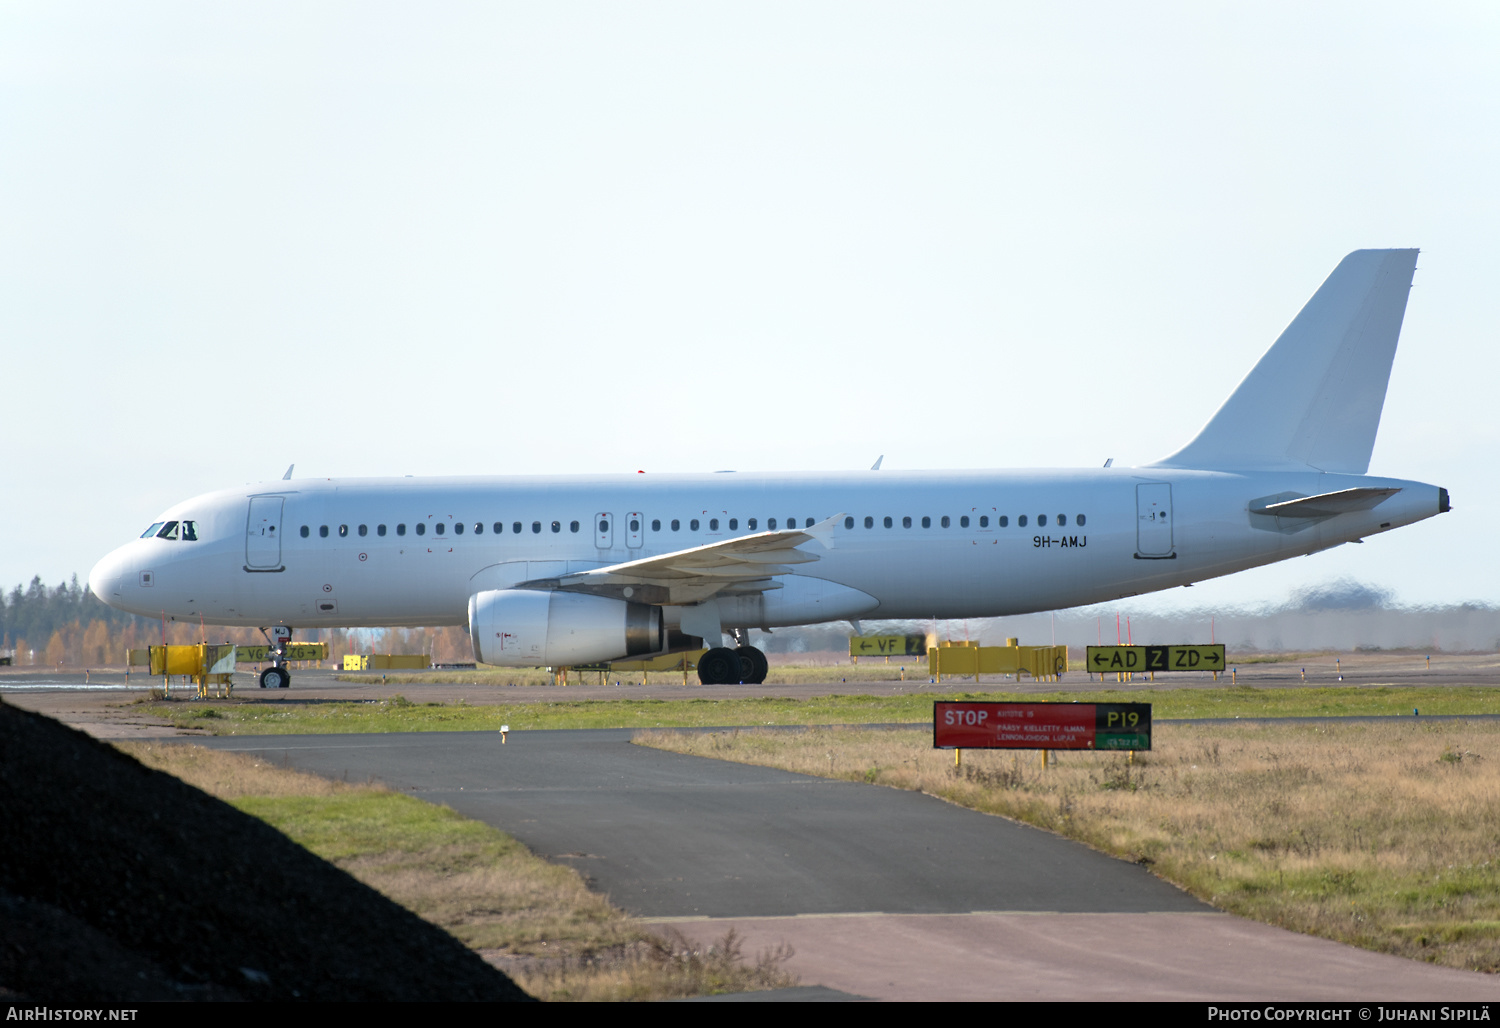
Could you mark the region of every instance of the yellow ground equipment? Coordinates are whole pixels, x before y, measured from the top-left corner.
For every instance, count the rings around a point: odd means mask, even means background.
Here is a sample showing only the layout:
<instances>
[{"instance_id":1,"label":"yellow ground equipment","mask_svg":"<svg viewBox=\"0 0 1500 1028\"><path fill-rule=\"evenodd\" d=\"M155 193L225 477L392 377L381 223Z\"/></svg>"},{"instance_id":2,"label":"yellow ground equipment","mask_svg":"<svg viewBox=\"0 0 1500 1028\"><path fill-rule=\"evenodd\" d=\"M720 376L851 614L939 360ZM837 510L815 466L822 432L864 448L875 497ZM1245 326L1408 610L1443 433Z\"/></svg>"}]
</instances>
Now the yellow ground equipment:
<instances>
[{"instance_id":1,"label":"yellow ground equipment","mask_svg":"<svg viewBox=\"0 0 1500 1028\"><path fill-rule=\"evenodd\" d=\"M171 676L178 675L191 678L197 687L199 698L207 698L212 690L214 695L230 696L232 689L232 676L239 663L264 663L270 660L270 648L263 645L206 644L156 646L127 650L127 670L132 667L146 667L150 675L162 675L169 691ZM286 660L291 661L320 661L328 657L327 643L292 643L287 648Z\"/></svg>"},{"instance_id":2,"label":"yellow ground equipment","mask_svg":"<svg viewBox=\"0 0 1500 1028\"><path fill-rule=\"evenodd\" d=\"M346 671L375 670L425 670L431 667L431 658L425 654L394 655L390 654L373 654L361 655L352 654L344 656L342 669Z\"/></svg>"},{"instance_id":3,"label":"yellow ground equipment","mask_svg":"<svg viewBox=\"0 0 1500 1028\"><path fill-rule=\"evenodd\" d=\"M927 650L930 672L939 683L944 675L1012 674L1018 676L1024 673L1039 681L1055 680L1068 669L1067 647L1062 645L1050 646L1020 646L1017 639L1007 639L1008 645L999 647L982 647L972 643L944 643Z\"/></svg>"},{"instance_id":4,"label":"yellow ground equipment","mask_svg":"<svg viewBox=\"0 0 1500 1028\"><path fill-rule=\"evenodd\" d=\"M229 696L232 691L232 676L236 669L238 647L231 644L161 645L129 650L127 654L127 666L146 666L149 674L162 676L168 685L172 675L179 675L191 678L196 686L199 698L208 698L211 689L214 696Z\"/></svg>"}]
</instances>

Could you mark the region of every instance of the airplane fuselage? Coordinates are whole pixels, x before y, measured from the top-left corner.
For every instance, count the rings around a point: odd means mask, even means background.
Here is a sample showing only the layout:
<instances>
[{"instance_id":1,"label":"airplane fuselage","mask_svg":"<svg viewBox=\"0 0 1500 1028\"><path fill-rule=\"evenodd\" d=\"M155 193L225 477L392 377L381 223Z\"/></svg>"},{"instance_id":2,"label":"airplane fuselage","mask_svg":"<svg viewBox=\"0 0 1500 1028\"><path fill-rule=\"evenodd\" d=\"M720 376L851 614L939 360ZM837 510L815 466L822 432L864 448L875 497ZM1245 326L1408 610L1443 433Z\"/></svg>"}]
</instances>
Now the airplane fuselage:
<instances>
[{"instance_id":1,"label":"airplane fuselage","mask_svg":"<svg viewBox=\"0 0 1500 1028\"><path fill-rule=\"evenodd\" d=\"M771 530L809 527L839 514L827 547L806 546L816 559L789 569L768 589L722 597L724 629L794 625L845 618L954 618L1000 616L1083 605L1179 586L1339 545L1415 522L1447 509L1446 493L1434 486L1402 480L1309 472L1237 472L1147 468L970 472L741 473L568 477L345 479L282 481L206 494L176 505L160 516L153 532L107 555L89 577L94 593L110 604L135 613L224 625L322 627L451 625L468 623L471 596ZM1398 490L1371 508L1318 517L1282 518L1254 511L1277 498L1317 496L1354 488ZM159 536L172 521L181 524L170 539ZM669 625L680 607L664 606Z\"/></svg>"}]
</instances>

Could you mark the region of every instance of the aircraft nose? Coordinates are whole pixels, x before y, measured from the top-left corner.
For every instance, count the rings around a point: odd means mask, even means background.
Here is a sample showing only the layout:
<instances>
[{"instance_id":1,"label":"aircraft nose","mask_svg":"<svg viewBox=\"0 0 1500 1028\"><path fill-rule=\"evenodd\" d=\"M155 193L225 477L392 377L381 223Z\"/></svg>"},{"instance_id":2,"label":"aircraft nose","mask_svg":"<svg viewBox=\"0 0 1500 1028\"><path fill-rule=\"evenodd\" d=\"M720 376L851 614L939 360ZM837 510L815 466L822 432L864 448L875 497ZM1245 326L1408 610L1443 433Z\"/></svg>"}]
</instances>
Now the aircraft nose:
<instances>
[{"instance_id":1,"label":"aircraft nose","mask_svg":"<svg viewBox=\"0 0 1500 1028\"><path fill-rule=\"evenodd\" d=\"M106 603L112 604L122 598L125 579L129 571L125 550L121 548L110 553L95 564L89 574L88 580L89 588L95 597Z\"/></svg>"}]
</instances>

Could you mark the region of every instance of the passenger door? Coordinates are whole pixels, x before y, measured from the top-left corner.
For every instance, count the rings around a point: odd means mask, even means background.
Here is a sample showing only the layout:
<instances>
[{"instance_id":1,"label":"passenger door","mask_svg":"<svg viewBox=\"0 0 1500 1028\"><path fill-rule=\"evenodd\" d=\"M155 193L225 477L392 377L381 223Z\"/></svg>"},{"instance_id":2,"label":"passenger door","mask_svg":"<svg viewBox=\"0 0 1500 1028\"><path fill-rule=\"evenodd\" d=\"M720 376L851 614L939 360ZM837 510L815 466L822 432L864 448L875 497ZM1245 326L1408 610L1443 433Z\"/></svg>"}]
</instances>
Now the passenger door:
<instances>
[{"instance_id":1,"label":"passenger door","mask_svg":"<svg viewBox=\"0 0 1500 1028\"><path fill-rule=\"evenodd\" d=\"M284 498L279 496L251 497L247 526L246 551L246 571L281 570L281 526Z\"/></svg>"}]
</instances>

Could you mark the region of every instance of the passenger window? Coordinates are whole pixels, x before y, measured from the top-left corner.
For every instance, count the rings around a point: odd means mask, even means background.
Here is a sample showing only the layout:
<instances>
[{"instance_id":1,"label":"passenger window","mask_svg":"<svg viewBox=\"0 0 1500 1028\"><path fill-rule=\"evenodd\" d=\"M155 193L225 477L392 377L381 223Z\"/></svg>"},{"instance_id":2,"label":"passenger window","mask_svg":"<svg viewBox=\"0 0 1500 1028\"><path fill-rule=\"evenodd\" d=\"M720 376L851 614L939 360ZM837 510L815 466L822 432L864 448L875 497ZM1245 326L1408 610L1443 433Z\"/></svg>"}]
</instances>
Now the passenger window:
<instances>
[{"instance_id":1,"label":"passenger window","mask_svg":"<svg viewBox=\"0 0 1500 1028\"><path fill-rule=\"evenodd\" d=\"M870 516L865 516L863 523L865 528L870 529L874 527L874 519Z\"/></svg>"},{"instance_id":2,"label":"passenger window","mask_svg":"<svg viewBox=\"0 0 1500 1028\"><path fill-rule=\"evenodd\" d=\"M309 537L310 533L310 529L308 525L303 525L300 529L300 533L301 537L305 538Z\"/></svg>"},{"instance_id":3,"label":"passenger window","mask_svg":"<svg viewBox=\"0 0 1500 1028\"><path fill-rule=\"evenodd\" d=\"M1079 527L1086 525L1086 518L1084 514L1079 514L1075 516L1075 524Z\"/></svg>"},{"instance_id":4,"label":"passenger window","mask_svg":"<svg viewBox=\"0 0 1500 1028\"><path fill-rule=\"evenodd\" d=\"M676 532L680 530L680 521L677 519L673 519L670 524L671 531Z\"/></svg>"},{"instance_id":5,"label":"passenger window","mask_svg":"<svg viewBox=\"0 0 1500 1028\"><path fill-rule=\"evenodd\" d=\"M415 523L415 533L419 536L425 535L426 528L425 523Z\"/></svg>"},{"instance_id":6,"label":"passenger window","mask_svg":"<svg viewBox=\"0 0 1500 1028\"><path fill-rule=\"evenodd\" d=\"M542 527L541 522L537 521L533 521L531 528L532 527L533 534L540 534Z\"/></svg>"},{"instance_id":7,"label":"passenger window","mask_svg":"<svg viewBox=\"0 0 1500 1028\"><path fill-rule=\"evenodd\" d=\"M381 537L386 536L387 532L387 528L385 524L381 524L377 526L377 535Z\"/></svg>"},{"instance_id":8,"label":"passenger window","mask_svg":"<svg viewBox=\"0 0 1500 1028\"><path fill-rule=\"evenodd\" d=\"M755 531L757 528L758 522L756 518L750 518L747 522L747 526L750 531Z\"/></svg>"},{"instance_id":9,"label":"passenger window","mask_svg":"<svg viewBox=\"0 0 1500 1028\"><path fill-rule=\"evenodd\" d=\"M1027 515L1019 515L1017 520L1018 526L1023 528L1027 526L1028 522Z\"/></svg>"},{"instance_id":10,"label":"passenger window","mask_svg":"<svg viewBox=\"0 0 1500 1028\"><path fill-rule=\"evenodd\" d=\"M960 527L964 528L968 528L970 525L970 520L969 516L961 516L960 521Z\"/></svg>"},{"instance_id":11,"label":"passenger window","mask_svg":"<svg viewBox=\"0 0 1500 1028\"><path fill-rule=\"evenodd\" d=\"M926 529L931 527L931 518L928 516L924 516L922 519L921 526Z\"/></svg>"},{"instance_id":12,"label":"passenger window","mask_svg":"<svg viewBox=\"0 0 1500 1028\"><path fill-rule=\"evenodd\" d=\"M717 531L719 526L718 519L710 519L709 526L710 531Z\"/></svg>"},{"instance_id":13,"label":"passenger window","mask_svg":"<svg viewBox=\"0 0 1500 1028\"><path fill-rule=\"evenodd\" d=\"M850 516L845 518L844 523L844 527L847 529L853 529L855 525L854 518Z\"/></svg>"},{"instance_id":14,"label":"passenger window","mask_svg":"<svg viewBox=\"0 0 1500 1028\"><path fill-rule=\"evenodd\" d=\"M348 527L345 523L338 526L338 534L340 538L346 538L348 535Z\"/></svg>"},{"instance_id":15,"label":"passenger window","mask_svg":"<svg viewBox=\"0 0 1500 1028\"><path fill-rule=\"evenodd\" d=\"M729 519L728 527L730 531L736 531L738 528L738 520L733 518Z\"/></svg>"},{"instance_id":16,"label":"passenger window","mask_svg":"<svg viewBox=\"0 0 1500 1028\"><path fill-rule=\"evenodd\" d=\"M810 528L814 527L816 522L814 518L809 517L805 520L804 525L805 528Z\"/></svg>"},{"instance_id":17,"label":"passenger window","mask_svg":"<svg viewBox=\"0 0 1500 1028\"><path fill-rule=\"evenodd\" d=\"M661 523L659 519L654 519L651 523L651 530L654 532L659 532L661 528Z\"/></svg>"},{"instance_id":18,"label":"passenger window","mask_svg":"<svg viewBox=\"0 0 1500 1028\"><path fill-rule=\"evenodd\" d=\"M523 526L521 522L513 522L512 529L513 534L522 534Z\"/></svg>"},{"instance_id":19,"label":"passenger window","mask_svg":"<svg viewBox=\"0 0 1500 1028\"><path fill-rule=\"evenodd\" d=\"M322 525L319 529L319 535L321 538L325 538L329 535L328 525Z\"/></svg>"},{"instance_id":20,"label":"passenger window","mask_svg":"<svg viewBox=\"0 0 1500 1028\"><path fill-rule=\"evenodd\" d=\"M558 521L553 521L550 526L552 533L559 533L561 529L561 523Z\"/></svg>"},{"instance_id":21,"label":"passenger window","mask_svg":"<svg viewBox=\"0 0 1500 1028\"><path fill-rule=\"evenodd\" d=\"M368 532L368 528L365 524L358 525L358 534L361 538L367 536Z\"/></svg>"},{"instance_id":22,"label":"passenger window","mask_svg":"<svg viewBox=\"0 0 1500 1028\"><path fill-rule=\"evenodd\" d=\"M154 536L157 531L161 528L164 523L158 522L159 523L154 523L143 532L140 538L145 538ZM304 530L303 534L305 535L308 533Z\"/></svg>"},{"instance_id":23,"label":"passenger window","mask_svg":"<svg viewBox=\"0 0 1500 1028\"><path fill-rule=\"evenodd\" d=\"M396 527L396 534L403 537L406 533L406 525L403 523L398 523Z\"/></svg>"},{"instance_id":24,"label":"passenger window","mask_svg":"<svg viewBox=\"0 0 1500 1028\"><path fill-rule=\"evenodd\" d=\"M951 524L950 517L948 516L943 516L941 519L940 524L942 528L949 528Z\"/></svg>"},{"instance_id":25,"label":"passenger window","mask_svg":"<svg viewBox=\"0 0 1500 1028\"><path fill-rule=\"evenodd\" d=\"M474 534L478 535L483 534L484 528L483 523L475 523L473 527Z\"/></svg>"},{"instance_id":26,"label":"passenger window","mask_svg":"<svg viewBox=\"0 0 1500 1028\"><path fill-rule=\"evenodd\" d=\"M632 534L640 531L640 522L638 519L632 518L629 523L629 530ZM731 523L732 528L733 523Z\"/></svg>"},{"instance_id":27,"label":"passenger window","mask_svg":"<svg viewBox=\"0 0 1500 1028\"><path fill-rule=\"evenodd\" d=\"M997 518L997 525L1002 528L1008 527L1009 521L1008 516L1002 515Z\"/></svg>"},{"instance_id":28,"label":"passenger window","mask_svg":"<svg viewBox=\"0 0 1500 1028\"><path fill-rule=\"evenodd\" d=\"M609 522L606 520L601 520L598 525L598 531L600 534L604 534L608 533L610 529Z\"/></svg>"},{"instance_id":29,"label":"passenger window","mask_svg":"<svg viewBox=\"0 0 1500 1028\"><path fill-rule=\"evenodd\" d=\"M699 530L700 524L699 519L691 519L689 525L690 530L695 532Z\"/></svg>"},{"instance_id":30,"label":"passenger window","mask_svg":"<svg viewBox=\"0 0 1500 1028\"><path fill-rule=\"evenodd\" d=\"M904 516L902 520L903 528L910 529L912 526L912 520L910 516Z\"/></svg>"},{"instance_id":31,"label":"passenger window","mask_svg":"<svg viewBox=\"0 0 1500 1028\"><path fill-rule=\"evenodd\" d=\"M979 527L984 528L989 527L989 518L986 514L986 516L980 516L979 521Z\"/></svg>"},{"instance_id":32,"label":"passenger window","mask_svg":"<svg viewBox=\"0 0 1500 1028\"><path fill-rule=\"evenodd\" d=\"M893 527L893 519L889 516L885 516L883 519L883 524L886 529L889 529Z\"/></svg>"},{"instance_id":33,"label":"passenger window","mask_svg":"<svg viewBox=\"0 0 1500 1028\"><path fill-rule=\"evenodd\" d=\"M196 524L194 521L182 521L182 538L186 541L197 541Z\"/></svg>"},{"instance_id":34,"label":"passenger window","mask_svg":"<svg viewBox=\"0 0 1500 1028\"><path fill-rule=\"evenodd\" d=\"M767 518L767 528L772 531L776 530L778 522L776 518Z\"/></svg>"},{"instance_id":35,"label":"passenger window","mask_svg":"<svg viewBox=\"0 0 1500 1028\"><path fill-rule=\"evenodd\" d=\"M446 530L445 524L441 522L437 522L434 527L435 534L440 535L444 535Z\"/></svg>"},{"instance_id":36,"label":"passenger window","mask_svg":"<svg viewBox=\"0 0 1500 1028\"><path fill-rule=\"evenodd\" d=\"M1067 516L1064 514L1059 514L1057 517L1057 524L1061 527L1065 527L1067 523Z\"/></svg>"},{"instance_id":37,"label":"passenger window","mask_svg":"<svg viewBox=\"0 0 1500 1028\"><path fill-rule=\"evenodd\" d=\"M570 532L575 533L579 532L580 528L580 523L575 520L570 522Z\"/></svg>"},{"instance_id":38,"label":"passenger window","mask_svg":"<svg viewBox=\"0 0 1500 1028\"><path fill-rule=\"evenodd\" d=\"M788 530L797 528L797 519L794 517L787 519L786 526Z\"/></svg>"},{"instance_id":39,"label":"passenger window","mask_svg":"<svg viewBox=\"0 0 1500 1028\"><path fill-rule=\"evenodd\" d=\"M178 538L178 521L168 521L157 533L158 538L173 540Z\"/></svg>"},{"instance_id":40,"label":"passenger window","mask_svg":"<svg viewBox=\"0 0 1500 1028\"><path fill-rule=\"evenodd\" d=\"M492 526L492 530L494 534L503 534L503 522L495 522Z\"/></svg>"},{"instance_id":41,"label":"passenger window","mask_svg":"<svg viewBox=\"0 0 1500 1028\"><path fill-rule=\"evenodd\" d=\"M455 534L460 535L464 534L465 526L463 522L455 522L454 529Z\"/></svg>"},{"instance_id":42,"label":"passenger window","mask_svg":"<svg viewBox=\"0 0 1500 1028\"><path fill-rule=\"evenodd\" d=\"M1045 527L1047 523L1047 515L1039 515L1037 521L1039 527Z\"/></svg>"}]
</instances>

